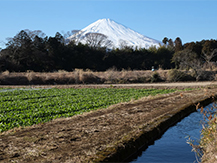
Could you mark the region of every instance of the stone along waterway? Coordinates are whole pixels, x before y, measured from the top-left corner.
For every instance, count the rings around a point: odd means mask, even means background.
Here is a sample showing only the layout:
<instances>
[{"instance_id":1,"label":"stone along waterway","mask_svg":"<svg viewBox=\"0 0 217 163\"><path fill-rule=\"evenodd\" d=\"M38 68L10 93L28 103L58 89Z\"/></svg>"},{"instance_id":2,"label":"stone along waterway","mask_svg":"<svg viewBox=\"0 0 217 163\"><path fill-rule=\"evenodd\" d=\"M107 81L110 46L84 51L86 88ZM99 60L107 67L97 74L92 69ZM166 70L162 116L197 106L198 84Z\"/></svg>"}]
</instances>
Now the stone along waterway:
<instances>
[{"instance_id":1,"label":"stone along waterway","mask_svg":"<svg viewBox=\"0 0 217 163\"><path fill-rule=\"evenodd\" d=\"M188 117L186 117L175 125L167 130L160 139L156 140L153 145L150 145L146 150L142 151L138 157L134 159L131 163L140 163L138 162L147 163L154 163L158 162L165 163L169 162L178 163L190 163L197 162L199 158L197 156L196 158L196 153L192 151L192 147L186 142L190 139L199 142L200 136L201 136L202 124L204 124L203 116L200 112L200 110L196 112L191 113ZM205 108L210 108L214 105L212 103Z\"/></svg>"}]
</instances>

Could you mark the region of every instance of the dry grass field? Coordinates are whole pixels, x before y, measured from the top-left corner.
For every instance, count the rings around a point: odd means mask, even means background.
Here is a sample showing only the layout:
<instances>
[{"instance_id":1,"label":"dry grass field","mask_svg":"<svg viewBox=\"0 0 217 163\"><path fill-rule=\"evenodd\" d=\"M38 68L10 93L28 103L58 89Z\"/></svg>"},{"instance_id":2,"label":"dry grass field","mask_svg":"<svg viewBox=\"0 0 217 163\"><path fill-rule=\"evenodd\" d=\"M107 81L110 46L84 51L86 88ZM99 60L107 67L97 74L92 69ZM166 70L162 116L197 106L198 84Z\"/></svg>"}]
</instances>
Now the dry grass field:
<instances>
[{"instance_id":1,"label":"dry grass field","mask_svg":"<svg viewBox=\"0 0 217 163\"><path fill-rule=\"evenodd\" d=\"M90 70L75 69L74 71L70 72L63 71L53 72L35 72L31 71L23 72L11 72L7 71L0 73L0 85L45 85L68 84L119 84L140 83L144 83L167 82L174 82L191 81L195 81L194 74L190 71L183 71L172 69L174 70L158 70L154 71L148 70L126 70L118 71L115 69L110 69L106 71L102 72L94 72ZM206 71L201 76L201 81L214 81L216 78L216 71Z\"/></svg>"}]
</instances>

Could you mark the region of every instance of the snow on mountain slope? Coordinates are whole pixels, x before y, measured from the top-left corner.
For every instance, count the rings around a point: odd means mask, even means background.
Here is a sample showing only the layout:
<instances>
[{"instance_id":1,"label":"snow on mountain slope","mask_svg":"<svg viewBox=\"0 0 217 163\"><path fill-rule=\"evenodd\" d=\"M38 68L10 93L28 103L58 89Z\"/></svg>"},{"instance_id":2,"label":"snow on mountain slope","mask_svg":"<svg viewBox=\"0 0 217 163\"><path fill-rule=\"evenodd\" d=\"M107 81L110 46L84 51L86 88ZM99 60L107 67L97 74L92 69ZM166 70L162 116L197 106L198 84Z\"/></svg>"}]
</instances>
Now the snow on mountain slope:
<instances>
[{"instance_id":1,"label":"snow on mountain slope","mask_svg":"<svg viewBox=\"0 0 217 163\"><path fill-rule=\"evenodd\" d=\"M134 48L149 48L150 46L154 46L159 47L159 44L163 44L161 42L143 35L136 32L131 29L120 24L110 19L100 19L95 22L91 24L83 29L78 33L73 35L68 38L70 40L78 40L79 37L79 42L86 43L86 39L85 38L86 34L91 33L99 33L103 34L108 37L106 38L111 41L112 41L112 46L107 48L120 48L123 46L130 46Z\"/></svg>"}]
</instances>

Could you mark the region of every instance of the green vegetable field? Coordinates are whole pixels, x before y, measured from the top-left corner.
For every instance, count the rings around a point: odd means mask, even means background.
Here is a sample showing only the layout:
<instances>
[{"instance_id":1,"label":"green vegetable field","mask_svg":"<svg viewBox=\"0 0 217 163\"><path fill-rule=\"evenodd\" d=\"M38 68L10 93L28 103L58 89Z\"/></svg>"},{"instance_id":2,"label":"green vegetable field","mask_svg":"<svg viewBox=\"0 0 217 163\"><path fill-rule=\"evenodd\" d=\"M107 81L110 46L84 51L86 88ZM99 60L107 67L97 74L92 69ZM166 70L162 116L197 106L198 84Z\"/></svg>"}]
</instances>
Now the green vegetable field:
<instances>
[{"instance_id":1,"label":"green vegetable field","mask_svg":"<svg viewBox=\"0 0 217 163\"><path fill-rule=\"evenodd\" d=\"M175 89L166 90L154 89L114 89L110 88L94 89L89 88L83 89L75 89L71 88L69 89L41 89L35 90L31 89L27 90L23 89L14 90L10 90L5 91L0 88L0 132L8 130L16 127L23 126L29 126L35 124L46 122L59 117L68 117L85 112L102 108L107 108L108 106L122 102L130 101L132 99L138 99L145 96L152 95L160 94L164 94L176 91Z\"/></svg>"}]
</instances>

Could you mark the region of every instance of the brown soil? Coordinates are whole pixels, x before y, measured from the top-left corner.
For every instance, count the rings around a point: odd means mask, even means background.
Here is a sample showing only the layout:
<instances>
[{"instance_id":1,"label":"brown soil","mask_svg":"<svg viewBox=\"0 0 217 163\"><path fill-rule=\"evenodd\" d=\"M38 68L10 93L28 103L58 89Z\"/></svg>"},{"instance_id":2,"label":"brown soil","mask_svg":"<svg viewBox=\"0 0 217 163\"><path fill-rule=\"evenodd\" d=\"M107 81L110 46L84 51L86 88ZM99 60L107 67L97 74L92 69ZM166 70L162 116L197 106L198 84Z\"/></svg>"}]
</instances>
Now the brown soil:
<instances>
[{"instance_id":1,"label":"brown soil","mask_svg":"<svg viewBox=\"0 0 217 163\"><path fill-rule=\"evenodd\" d=\"M146 83L128 84L73 84L49 85L0 85L0 88L25 88L23 87L32 88L73 88L114 88L147 88L166 89L176 88L180 89L191 88L212 87L217 85L217 81L205 81L203 82L184 82L166 83L165 82L159 83Z\"/></svg>"},{"instance_id":2,"label":"brown soil","mask_svg":"<svg viewBox=\"0 0 217 163\"><path fill-rule=\"evenodd\" d=\"M216 93L217 89L213 86L209 86L209 87L198 90L177 92L165 95L160 95L153 97L147 97L136 101L132 101L128 103L123 103L109 107L109 108L90 112L68 118L54 120L50 122L32 126L30 127L16 129L5 132L0 135L0 162L17 162L21 163L26 162L87 162L96 161L100 155L100 152L104 151L108 148L115 148L126 145L122 143L125 138L134 136L139 133L144 126L148 128L151 127L147 124L165 115L171 114L174 110L179 109L189 103L193 103L196 104L198 100Z\"/></svg>"}]
</instances>

